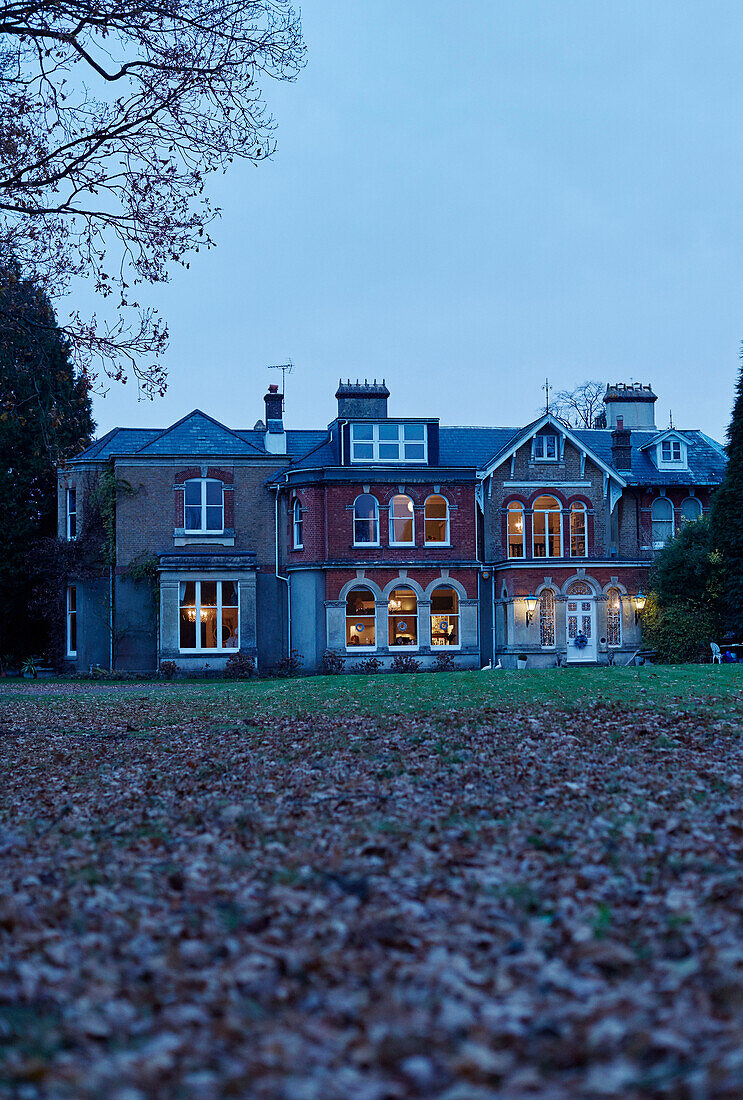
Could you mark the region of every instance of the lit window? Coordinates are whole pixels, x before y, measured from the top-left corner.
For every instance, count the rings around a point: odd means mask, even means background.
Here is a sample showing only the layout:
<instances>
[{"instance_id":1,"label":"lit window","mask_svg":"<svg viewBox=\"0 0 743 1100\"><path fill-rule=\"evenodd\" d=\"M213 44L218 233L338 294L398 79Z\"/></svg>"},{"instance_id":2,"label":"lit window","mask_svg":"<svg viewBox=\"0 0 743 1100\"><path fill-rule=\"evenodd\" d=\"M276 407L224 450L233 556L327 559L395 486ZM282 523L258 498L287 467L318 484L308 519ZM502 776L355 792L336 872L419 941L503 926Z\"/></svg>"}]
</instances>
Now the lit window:
<instances>
[{"instance_id":1,"label":"lit window","mask_svg":"<svg viewBox=\"0 0 743 1100\"><path fill-rule=\"evenodd\" d=\"M68 488L66 491L66 533L68 541L76 539L77 531L76 488Z\"/></svg>"},{"instance_id":2,"label":"lit window","mask_svg":"<svg viewBox=\"0 0 743 1100\"><path fill-rule=\"evenodd\" d=\"M293 503L293 549L299 549L303 547L303 508L300 500L296 497Z\"/></svg>"},{"instance_id":3,"label":"lit window","mask_svg":"<svg viewBox=\"0 0 743 1100\"><path fill-rule=\"evenodd\" d=\"M555 498L548 496L541 496L535 501L533 507L533 557L562 557L561 506Z\"/></svg>"},{"instance_id":4,"label":"lit window","mask_svg":"<svg viewBox=\"0 0 743 1100\"><path fill-rule=\"evenodd\" d=\"M447 499L437 494L427 498L424 507L424 538L426 544L449 544L450 539L449 516L449 505Z\"/></svg>"},{"instance_id":5,"label":"lit window","mask_svg":"<svg viewBox=\"0 0 743 1100\"><path fill-rule=\"evenodd\" d=\"M667 497L658 497L652 502L651 509L652 533L652 540L654 548L660 548L674 535L673 506Z\"/></svg>"},{"instance_id":6,"label":"lit window","mask_svg":"<svg viewBox=\"0 0 743 1100\"><path fill-rule=\"evenodd\" d=\"M379 545L379 525L378 502L374 496L369 494L362 494L355 499L354 506L354 545Z\"/></svg>"},{"instance_id":7,"label":"lit window","mask_svg":"<svg viewBox=\"0 0 743 1100\"><path fill-rule=\"evenodd\" d=\"M189 533L198 533L202 532L219 533L223 532L223 489L222 482L212 479L203 478L186 481L184 490L185 518L184 530Z\"/></svg>"},{"instance_id":8,"label":"lit window","mask_svg":"<svg viewBox=\"0 0 743 1100\"><path fill-rule=\"evenodd\" d=\"M508 504L507 515L508 537L508 558L523 558L525 554L524 521L524 513L522 504L515 502Z\"/></svg>"},{"instance_id":9,"label":"lit window","mask_svg":"<svg viewBox=\"0 0 743 1100\"><path fill-rule=\"evenodd\" d=\"M77 653L76 601L76 585L71 585L67 587L66 601L66 653L68 657L75 657Z\"/></svg>"},{"instance_id":10,"label":"lit window","mask_svg":"<svg viewBox=\"0 0 743 1100\"><path fill-rule=\"evenodd\" d=\"M414 544L414 506L413 501L408 495L398 494L392 498L390 510L391 522L390 543L395 544L409 545Z\"/></svg>"},{"instance_id":11,"label":"lit window","mask_svg":"<svg viewBox=\"0 0 743 1100\"><path fill-rule=\"evenodd\" d=\"M346 648L362 648L371 649L375 648L375 599L373 593L366 587L351 589L346 598Z\"/></svg>"},{"instance_id":12,"label":"lit window","mask_svg":"<svg viewBox=\"0 0 743 1100\"><path fill-rule=\"evenodd\" d=\"M538 435L532 438L532 459L536 461L557 461L557 437L554 435Z\"/></svg>"},{"instance_id":13,"label":"lit window","mask_svg":"<svg viewBox=\"0 0 743 1100\"><path fill-rule=\"evenodd\" d=\"M431 594L431 646L459 646L459 597L457 591L448 585L435 588Z\"/></svg>"},{"instance_id":14,"label":"lit window","mask_svg":"<svg viewBox=\"0 0 743 1100\"><path fill-rule=\"evenodd\" d=\"M388 602L389 646L418 646L418 619L417 598L415 592L408 588L398 588L391 592Z\"/></svg>"},{"instance_id":15,"label":"lit window","mask_svg":"<svg viewBox=\"0 0 743 1100\"><path fill-rule=\"evenodd\" d=\"M239 614L237 581L228 580L182 581L179 586L180 620L180 650L185 651L215 651L234 650L239 647Z\"/></svg>"},{"instance_id":16,"label":"lit window","mask_svg":"<svg viewBox=\"0 0 743 1100\"><path fill-rule=\"evenodd\" d=\"M607 642L609 647L616 648L621 647L622 642L621 631L621 592L616 588L610 588L607 593Z\"/></svg>"},{"instance_id":17,"label":"lit window","mask_svg":"<svg viewBox=\"0 0 743 1100\"><path fill-rule=\"evenodd\" d=\"M426 462L427 453L426 424L374 423L351 423L351 462L391 463L404 462Z\"/></svg>"},{"instance_id":18,"label":"lit window","mask_svg":"<svg viewBox=\"0 0 743 1100\"><path fill-rule=\"evenodd\" d=\"M571 508L570 519L570 551L571 557L587 557L587 522L585 505L581 503L574 503Z\"/></svg>"},{"instance_id":19,"label":"lit window","mask_svg":"<svg viewBox=\"0 0 743 1100\"><path fill-rule=\"evenodd\" d=\"M682 522L695 521L701 518L702 514L702 506L698 498L690 497L683 501L681 508L682 518Z\"/></svg>"},{"instance_id":20,"label":"lit window","mask_svg":"<svg viewBox=\"0 0 743 1100\"><path fill-rule=\"evenodd\" d=\"M555 601L553 589L544 589L539 598L540 630L540 643L542 648L555 648Z\"/></svg>"},{"instance_id":21,"label":"lit window","mask_svg":"<svg viewBox=\"0 0 743 1100\"><path fill-rule=\"evenodd\" d=\"M661 445L662 453L662 460L665 462L680 462L682 458L680 441L676 440L664 440Z\"/></svg>"}]
</instances>

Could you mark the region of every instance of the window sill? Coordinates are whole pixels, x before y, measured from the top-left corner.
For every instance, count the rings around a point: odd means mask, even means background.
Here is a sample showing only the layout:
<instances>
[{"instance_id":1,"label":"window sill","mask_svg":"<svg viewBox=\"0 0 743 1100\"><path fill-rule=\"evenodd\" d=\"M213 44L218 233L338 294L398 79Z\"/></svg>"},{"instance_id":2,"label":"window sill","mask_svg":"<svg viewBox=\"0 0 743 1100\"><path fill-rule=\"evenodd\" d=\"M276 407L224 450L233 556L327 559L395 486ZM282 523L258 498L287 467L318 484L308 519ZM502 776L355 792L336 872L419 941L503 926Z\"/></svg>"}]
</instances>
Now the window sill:
<instances>
[{"instance_id":1,"label":"window sill","mask_svg":"<svg viewBox=\"0 0 743 1100\"><path fill-rule=\"evenodd\" d=\"M296 545L291 547L290 550L291 553L296 552L302 551L304 549L303 544L299 544L301 545Z\"/></svg>"},{"instance_id":2,"label":"window sill","mask_svg":"<svg viewBox=\"0 0 743 1100\"><path fill-rule=\"evenodd\" d=\"M381 543L377 542L378 543L352 543L354 549L376 549L381 547Z\"/></svg>"},{"instance_id":3,"label":"window sill","mask_svg":"<svg viewBox=\"0 0 743 1100\"><path fill-rule=\"evenodd\" d=\"M221 532L187 532L183 529L174 529L174 546L183 546L197 544L201 544L229 546L234 546L235 542L235 534L234 530L227 529Z\"/></svg>"},{"instance_id":4,"label":"window sill","mask_svg":"<svg viewBox=\"0 0 743 1100\"><path fill-rule=\"evenodd\" d=\"M424 548L431 548L435 549L442 548L451 548L452 544L449 542L424 542Z\"/></svg>"},{"instance_id":5,"label":"window sill","mask_svg":"<svg viewBox=\"0 0 743 1100\"><path fill-rule=\"evenodd\" d=\"M388 545L390 548L401 549L415 549L417 544L410 542L411 543L403 542L394 542L390 541Z\"/></svg>"},{"instance_id":6,"label":"window sill","mask_svg":"<svg viewBox=\"0 0 743 1100\"><path fill-rule=\"evenodd\" d=\"M234 647L226 649L214 649L216 648L197 650L199 649L179 649L178 653L181 656L204 657L215 656L227 656L238 653L239 649Z\"/></svg>"}]
</instances>

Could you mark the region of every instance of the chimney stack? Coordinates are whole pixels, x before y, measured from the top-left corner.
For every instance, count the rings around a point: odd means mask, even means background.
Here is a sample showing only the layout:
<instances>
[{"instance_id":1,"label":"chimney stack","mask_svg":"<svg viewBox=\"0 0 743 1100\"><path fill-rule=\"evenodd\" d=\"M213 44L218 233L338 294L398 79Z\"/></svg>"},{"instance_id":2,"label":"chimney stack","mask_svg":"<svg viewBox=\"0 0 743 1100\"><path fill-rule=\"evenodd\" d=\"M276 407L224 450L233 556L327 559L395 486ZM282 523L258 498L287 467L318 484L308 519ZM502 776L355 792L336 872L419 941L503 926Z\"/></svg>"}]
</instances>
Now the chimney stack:
<instances>
[{"instance_id":1,"label":"chimney stack","mask_svg":"<svg viewBox=\"0 0 743 1100\"><path fill-rule=\"evenodd\" d=\"M278 454L286 454L286 435L283 423L283 394L279 394L279 388L277 384L270 384L265 398L266 432L264 439L266 449L269 453Z\"/></svg>"},{"instance_id":2,"label":"chimney stack","mask_svg":"<svg viewBox=\"0 0 743 1100\"><path fill-rule=\"evenodd\" d=\"M335 396L338 402L338 419L387 419L387 400L390 395L383 379L380 385L375 378L372 384L365 379L362 384L358 379L354 384L348 379L345 383L339 379L339 385Z\"/></svg>"},{"instance_id":3,"label":"chimney stack","mask_svg":"<svg viewBox=\"0 0 743 1100\"><path fill-rule=\"evenodd\" d=\"M619 419L623 428L646 430L655 430L654 405L657 399L650 385L639 383L616 383L607 385L604 401L606 409L607 428L620 428Z\"/></svg>"},{"instance_id":4,"label":"chimney stack","mask_svg":"<svg viewBox=\"0 0 743 1100\"><path fill-rule=\"evenodd\" d=\"M612 430L611 437L612 463L616 470L621 471L631 471L631 456L632 452L631 441L631 434L630 430L624 428L622 418L618 416L617 420L621 422Z\"/></svg>"}]
</instances>

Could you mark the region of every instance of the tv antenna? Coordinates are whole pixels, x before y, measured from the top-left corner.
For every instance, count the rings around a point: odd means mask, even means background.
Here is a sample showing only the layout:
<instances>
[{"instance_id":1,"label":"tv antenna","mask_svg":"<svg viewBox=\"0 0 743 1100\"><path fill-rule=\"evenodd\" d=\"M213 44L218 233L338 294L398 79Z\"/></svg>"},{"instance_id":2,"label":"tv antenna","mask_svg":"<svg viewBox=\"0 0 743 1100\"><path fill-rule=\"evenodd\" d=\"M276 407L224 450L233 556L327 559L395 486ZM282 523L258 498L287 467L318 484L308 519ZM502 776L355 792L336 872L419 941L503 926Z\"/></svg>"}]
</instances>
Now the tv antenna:
<instances>
[{"instance_id":1,"label":"tv antenna","mask_svg":"<svg viewBox=\"0 0 743 1100\"><path fill-rule=\"evenodd\" d=\"M282 409L284 408L285 388L285 379L287 374L291 374L294 368L293 362L290 358L285 364L279 364L269 365L267 369L276 370L280 370L282 373L281 391L282 397Z\"/></svg>"}]
</instances>

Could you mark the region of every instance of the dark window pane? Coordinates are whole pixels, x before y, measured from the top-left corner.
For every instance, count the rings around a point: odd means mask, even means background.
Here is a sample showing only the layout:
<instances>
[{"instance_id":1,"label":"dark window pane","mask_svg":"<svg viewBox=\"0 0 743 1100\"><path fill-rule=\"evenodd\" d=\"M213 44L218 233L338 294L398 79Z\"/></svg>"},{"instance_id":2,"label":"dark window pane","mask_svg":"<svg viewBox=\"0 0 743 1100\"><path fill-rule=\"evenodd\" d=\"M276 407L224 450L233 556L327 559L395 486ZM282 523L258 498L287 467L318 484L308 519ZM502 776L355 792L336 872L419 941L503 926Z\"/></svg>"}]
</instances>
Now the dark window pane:
<instances>
[{"instance_id":1,"label":"dark window pane","mask_svg":"<svg viewBox=\"0 0 743 1100\"><path fill-rule=\"evenodd\" d=\"M398 440L399 434L399 426L396 424L381 424L379 428L379 439L385 441Z\"/></svg>"},{"instance_id":2,"label":"dark window pane","mask_svg":"<svg viewBox=\"0 0 743 1100\"><path fill-rule=\"evenodd\" d=\"M201 581L201 604L202 608L207 606L210 607L216 607L217 603L217 581Z\"/></svg>"},{"instance_id":3,"label":"dark window pane","mask_svg":"<svg viewBox=\"0 0 743 1100\"><path fill-rule=\"evenodd\" d=\"M207 506L206 511L206 529L210 531L218 531L222 530L223 523L222 516L222 508L220 504L219 506Z\"/></svg>"},{"instance_id":4,"label":"dark window pane","mask_svg":"<svg viewBox=\"0 0 743 1100\"><path fill-rule=\"evenodd\" d=\"M201 506L201 483L197 481L187 481L185 484L185 505Z\"/></svg>"},{"instance_id":5,"label":"dark window pane","mask_svg":"<svg viewBox=\"0 0 743 1100\"><path fill-rule=\"evenodd\" d=\"M405 440L424 440L425 425L421 424L409 424L404 426L404 436Z\"/></svg>"},{"instance_id":6,"label":"dark window pane","mask_svg":"<svg viewBox=\"0 0 743 1100\"><path fill-rule=\"evenodd\" d=\"M415 444L406 444L405 449L405 458L410 460L421 459L425 458L425 449L423 444L413 443Z\"/></svg>"},{"instance_id":7,"label":"dark window pane","mask_svg":"<svg viewBox=\"0 0 743 1100\"><path fill-rule=\"evenodd\" d=\"M194 607L195 605L195 582L191 581L192 582L180 582L179 589L179 597L180 605Z\"/></svg>"},{"instance_id":8,"label":"dark window pane","mask_svg":"<svg viewBox=\"0 0 743 1100\"><path fill-rule=\"evenodd\" d=\"M196 633L195 610L183 607L180 613L180 649L194 649L196 646Z\"/></svg>"},{"instance_id":9,"label":"dark window pane","mask_svg":"<svg viewBox=\"0 0 743 1100\"><path fill-rule=\"evenodd\" d=\"M206 501L207 505L222 505L222 483L217 481L208 481L206 484Z\"/></svg>"},{"instance_id":10,"label":"dark window pane","mask_svg":"<svg viewBox=\"0 0 743 1100\"><path fill-rule=\"evenodd\" d=\"M221 640L222 648L238 648L238 612L236 607L224 607L222 614L222 638Z\"/></svg>"},{"instance_id":11,"label":"dark window pane","mask_svg":"<svg viewBox=\"0 0 743 1100\"><path fill-rule=\"evenodd\" d=\"M370 443L355 443L353 447L353 457L357 459L373 459L373 445Z\"/></svg>"},{"instance_id":12,"label":"dark window pane","mask_svg":"<svg viewBox=\"0 0 743 1100\"><path fill-rule=\"evenodd\" d=\"M396 443L380 443L379 450L379 455L380 459L397 460L399 457L399 445Z\"/></svg>"},{"instance_id":13,"label":"dark window pane","mask_svg":"<svg viewBox=\"0 0 743 1100\"><path fill-rule=\"evenodd\" d=\"M202 604L200 619L201 635L201 648L208 649L217 648L217 611L216 607L206 607Z\"/></svg>"},{"instance_id":14,"label":"dark window pane","mask_svg":"<svg viewBox=\"0 0 743 1100\"><path fill-rule=\"evenodd\" d=\"M201 529L201 508L187 506L185 509L185 529L187 530L196 531Z\"/></svg>"},{"instance_id":15,"label":"dark window pane","mask_svg":"<svg viewBox=\"0 0 743 1100\"><path fill-rule=\"evenodd\" d=\"M238 603L238 589L237 582L233 581L222 581L222 602L224 607L237 607Z\"/></svg>"},{"instance_id":16,"label":"dark window pane","mask_svg":"<svg viewBox=\"0 0 743 1100\"><path fill-rule=\"evenodd\" d=\"M352 427L352 438L355 440L373 440L373 424L354 424Z\"/></svg>"}]
</instances>

